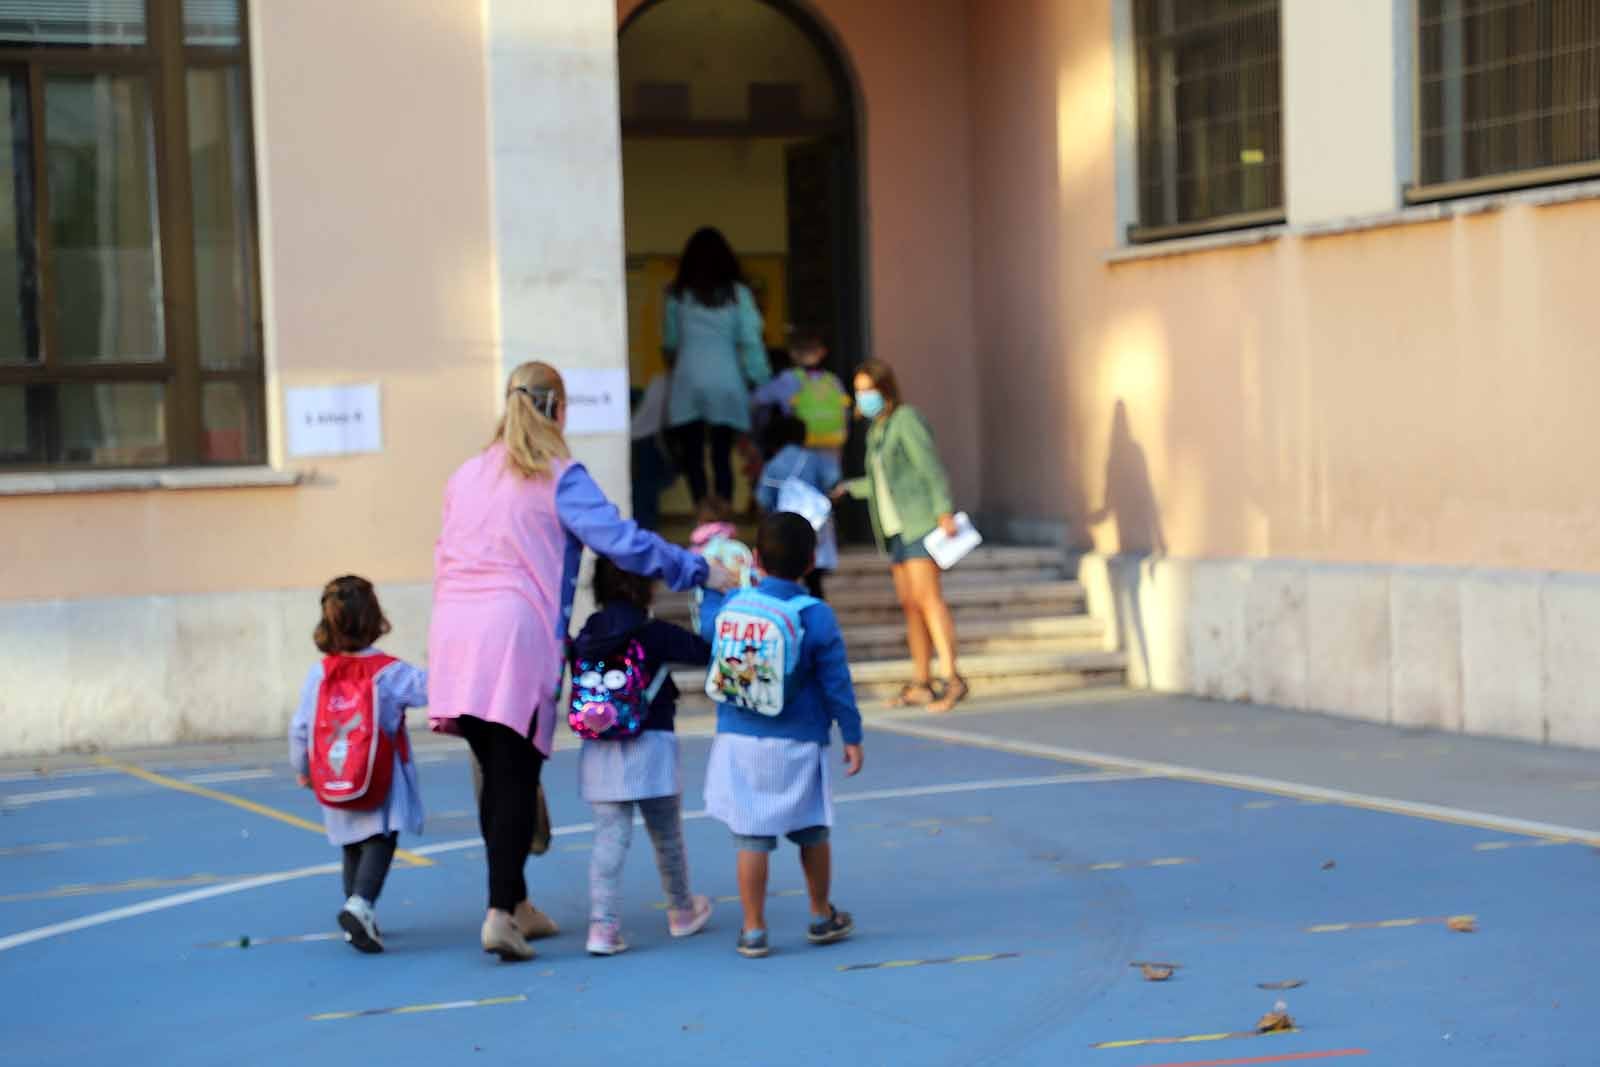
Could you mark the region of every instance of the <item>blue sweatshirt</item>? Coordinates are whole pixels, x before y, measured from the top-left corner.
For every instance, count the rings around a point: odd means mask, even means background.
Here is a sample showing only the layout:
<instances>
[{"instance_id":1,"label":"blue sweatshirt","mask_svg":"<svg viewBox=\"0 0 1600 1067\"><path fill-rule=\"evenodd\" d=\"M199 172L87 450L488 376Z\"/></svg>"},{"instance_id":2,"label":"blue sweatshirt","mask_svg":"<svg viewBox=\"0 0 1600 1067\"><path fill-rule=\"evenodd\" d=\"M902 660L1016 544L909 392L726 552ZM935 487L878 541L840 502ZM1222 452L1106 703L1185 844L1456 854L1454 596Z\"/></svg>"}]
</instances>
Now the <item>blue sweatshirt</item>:
<instances>
[{"instance_id":1,"label":"blue sweatshirt","mask_svg":"<svg viewBox=\"0 0 1600 1067\"><path fill-rule=\"evenodd\" d=\"M577 653L587 657L601 657L621 651L630 638L637 638L645 653L644 675L651 679L669 663L703 667L709 663L710 646L707 641L685 628L652 618L630 602L618 601L606 605L591 615L574 641ZM652 701L643 729L673 731L680 692L669 676Z\"/></svg>"},{"instance_id":2,"label":"blue sweatshirt","mask_svg":"<svg viewBox=\"0 0 1600 1067\"><path fill-rule=\"evenodd\" d=\"M854 693L845 644L832 607L820 601L800 611L803 632L800 657L794 673L785 681L785 709L777 716L764 716L719 701L717 732L813 742L827 747L833 724L837 722L844 744L861 744L862 724ZM806 593L801 584L768 576L755 588L778 599L789 600ZM708 589L701 613L702 636L710 639L724 596Z\"/></svg>"}]
</instances>

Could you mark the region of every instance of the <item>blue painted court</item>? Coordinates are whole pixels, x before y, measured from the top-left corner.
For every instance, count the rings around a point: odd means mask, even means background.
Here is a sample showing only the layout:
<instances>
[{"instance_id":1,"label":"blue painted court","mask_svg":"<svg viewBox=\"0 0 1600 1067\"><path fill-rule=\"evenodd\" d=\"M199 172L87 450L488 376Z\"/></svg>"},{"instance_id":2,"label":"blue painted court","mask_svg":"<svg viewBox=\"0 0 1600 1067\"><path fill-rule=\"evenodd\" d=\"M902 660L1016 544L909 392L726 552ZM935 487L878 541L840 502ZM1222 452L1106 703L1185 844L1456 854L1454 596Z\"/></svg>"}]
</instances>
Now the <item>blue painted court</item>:
<instances>
[{"instance_id":1,"label":"blue painted court","mask_svg":"<svg viewBox=\"0 0 1600 1067\"><path fill-rule=\"evenodd\" d=\"M913 1063L1137 1065L1326 1062L1361 1064L1591 1064L1599 1061L1595 848L1555 833L1519 833L1457 813L1425 818L1291 789L1248 789L1130 764L1074 761L1045 745L1018 744L1006 712L877 722L868 729L866 772L837 784L836 902L856 913L858 936L826 949L805 944L806 905L792 848L774 861L771 959L739 959L733 858L722 826L698 817L685 826L697 890L723 899L709 932L688 941L669 940L647 837L638 832L628 863L630 952L610 960L586 957L587 809L576 796L573 751L560 752L545 770L557 838L549 854L528 864L535 900L565 927L532 964L505 965L477 950L484 882L464 744L418 745L430 826L414 865L398 859L378 909L389 952L361 957L333 937L340 896L334 848L278 813L315 821L316 807L267 746L250 761L172 759L0 777L0 1059L15 1064L279 1064L313 1055L319 1063ZM686 808L697 809L708 738L685 737ZM1256 1020L1282 998L1297 1029L1255 1037ZM1135 961L1176 964L1171 981L1146 982ZM1454 916L1475 916L1476 933L1451 930ZM926 736L956 722L963 739Z\"/></svg>"}]
</instances>

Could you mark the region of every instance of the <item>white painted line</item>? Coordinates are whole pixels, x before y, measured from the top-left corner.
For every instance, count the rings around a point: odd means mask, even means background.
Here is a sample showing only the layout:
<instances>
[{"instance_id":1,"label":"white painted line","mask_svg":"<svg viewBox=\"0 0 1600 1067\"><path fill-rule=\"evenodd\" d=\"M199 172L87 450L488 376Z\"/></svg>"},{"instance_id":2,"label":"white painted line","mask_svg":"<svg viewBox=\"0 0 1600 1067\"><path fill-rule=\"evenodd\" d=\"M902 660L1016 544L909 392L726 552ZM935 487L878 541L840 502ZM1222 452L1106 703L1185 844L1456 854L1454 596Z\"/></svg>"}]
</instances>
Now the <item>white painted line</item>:
<instances>
[{"instance_id":1,"label":"white painted line","mask_svg":"<svg viewBox=\"0 0 1600 1067\"><path fill-rule=\"evenodd\" d=\"M39 771L35 770L0 773L0 784L9 784L21 782L43 782L52 780L113 775L116 772L94 767L71 767L59 769Z\"/></svg>"},{"instance_id":2,"label":"white painted line","mask_svg":"<svg viewBox=\"0 0 1600 1067\"><path fill-rule=\"evenodd\" d=\"M182 779L192 784L206 785L266 779L274 777L274 772L264 768L217 772L188 776Z\"/></svg>"},{"instance_id":3,"label":"white painted line","mask_svg":"<svg viewBox=\"0 0 1600 1067\"><path fill-rule=\"evenodd\" d=\"M1096 772L1008 779L995 779L837 794L832 798L835 805L867 801L894 799L1038 786L1140 780L1154 776L1144 774ZM483 844L481 836L419 846L411 851L422 855L434 855L478 847ZM582 823L552 829L552 836L586 833L594 831L594 823ZM684 812L682 817L686 822L710 817L704 810ZM635 825L642 825L642 821L636 817Z\"/></svg>"},{"instance_id":4,"label":"white painted line","mask_svg":"<svg viewBox=\"0 0 1600 1067\"><path fill-rule=\"evenodd\" d=\"M1420 802L1414 802L1249 775L1210 771L1191 767L1140 760L1071 748L1003 738L906 721L878 719L868 721L869 727L910 736L1094 766L1156 778L1173 779L1286 796L1305 801L1338 804L1357 808L1541 838L1567 838L1600 847L1600 830L1583 829Z\"/></svg>"},{"instance_id":5,"label":"white painted line","mask_svg":"<svg viewBox=\"0 0 1600 1067\"><path fill-rule=\"evenodd\" d=\"M87 798L95 795L95 790L91 788L72 788L10 795L0 799L0 806L11 807L21 807L44 802Z\"/></svg>"},{"instance_id":6,"label":"white painted line","mask_svg":"<svg viewBox=\"0 0 1600 1067\"><path fill-rule=\"evenodd\" d=\"M216 897L313 876L334 873L342 869L341 864L330 863L269 874L180 893L29 930L0 938L0 953L41 940Z\"/></svg>"}]
</instances>

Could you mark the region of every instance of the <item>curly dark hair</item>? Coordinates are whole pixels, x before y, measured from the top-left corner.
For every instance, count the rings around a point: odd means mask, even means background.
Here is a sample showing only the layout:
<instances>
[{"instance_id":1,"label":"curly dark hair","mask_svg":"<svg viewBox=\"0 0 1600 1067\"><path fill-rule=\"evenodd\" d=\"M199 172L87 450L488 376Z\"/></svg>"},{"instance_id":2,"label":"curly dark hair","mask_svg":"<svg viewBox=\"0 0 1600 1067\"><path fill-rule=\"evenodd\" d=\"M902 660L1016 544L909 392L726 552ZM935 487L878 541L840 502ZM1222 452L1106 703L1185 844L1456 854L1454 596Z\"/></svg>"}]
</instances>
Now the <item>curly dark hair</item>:
<instances>
[{"instance_id":1,"label":"curly dark hair","mask_svg":"<svg viewBox=\"0 0 1600 1067\"><path fill-rule=\"evenodd\" d=\"M599 556L596 564L593 583L594 596L597 603L603 605L620 601L631 604L643 611L649 610L653 597L653 583L651 579L624 571L608 558Z\"/></svg>"}]
</instances>

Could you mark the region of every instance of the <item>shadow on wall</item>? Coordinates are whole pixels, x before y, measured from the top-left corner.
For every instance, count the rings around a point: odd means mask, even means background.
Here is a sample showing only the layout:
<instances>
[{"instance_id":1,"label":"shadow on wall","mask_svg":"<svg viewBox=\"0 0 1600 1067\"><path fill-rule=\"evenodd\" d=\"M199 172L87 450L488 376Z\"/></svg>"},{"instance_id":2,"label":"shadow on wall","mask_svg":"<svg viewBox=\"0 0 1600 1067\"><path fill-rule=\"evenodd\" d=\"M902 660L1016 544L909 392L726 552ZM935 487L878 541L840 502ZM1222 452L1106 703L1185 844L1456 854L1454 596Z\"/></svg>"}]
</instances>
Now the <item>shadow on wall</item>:
<instances>
[{"instance_id":1,"label":"shadow on wall","mask_svg":"<svg viewBox=\"0 0 1600 1067\"><path fill-rule=\"evenodd\" d=\"M1091 529L1111 521L1117 540L1116 557L1109 561L1109 579L1119 646L1138 658L1139 680L1148 684L1151 674L1149 648L1141 604L1141 587L1148 569L1153 582L1153 562L1168 551L1145 451L1133 437L1126 401L1118 398L1114 408L1102 506L1086 518Z\"/></svg>"}]
</instances>

